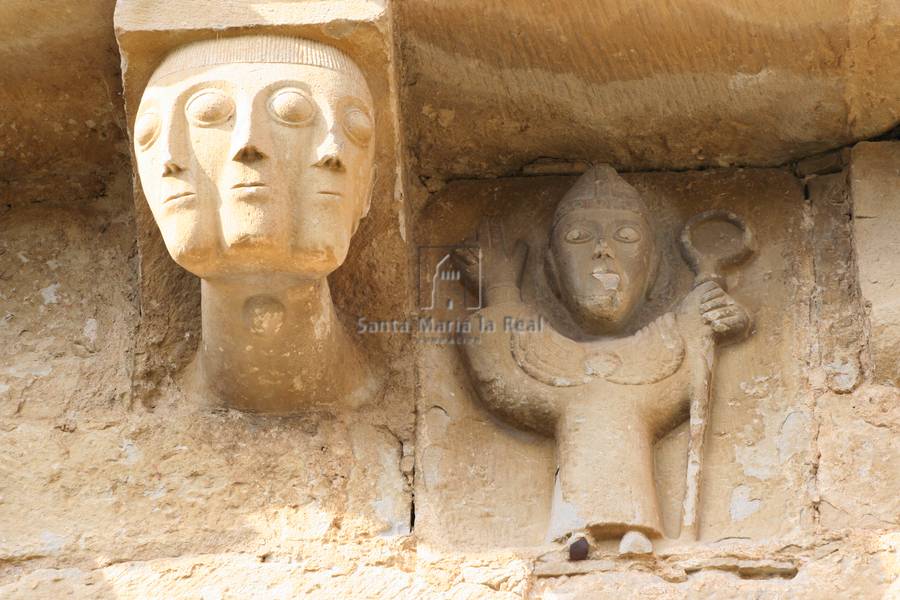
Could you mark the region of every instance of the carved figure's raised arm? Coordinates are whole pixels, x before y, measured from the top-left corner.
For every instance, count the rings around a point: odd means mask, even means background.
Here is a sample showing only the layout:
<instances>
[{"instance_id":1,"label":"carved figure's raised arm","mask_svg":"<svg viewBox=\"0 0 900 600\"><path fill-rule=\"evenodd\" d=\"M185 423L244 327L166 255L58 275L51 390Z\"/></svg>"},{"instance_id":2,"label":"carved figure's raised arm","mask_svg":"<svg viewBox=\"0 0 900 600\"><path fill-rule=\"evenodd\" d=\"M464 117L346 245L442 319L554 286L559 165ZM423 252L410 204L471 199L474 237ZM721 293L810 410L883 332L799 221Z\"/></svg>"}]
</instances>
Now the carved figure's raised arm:
<instances>
[{"instance_id":1,"label":"carved figure's raised arm","mask_svg":"<svg viewBox=\"0 0 900 600\"><path fill-rule=\"evenodd\" d=\"M577 344L552 331L540 316L522 302L520 291L521 277L529 247L519 239L509 251L501 223L489 220L482 223L479 232L479 250L462 249L453 257L462 269L470 286L483 285L486 307L470 318L468 332L460 339L467 365L480 397L490 410L502 418L523 427L552 436L558 412L559 382L568 381L565 366L572 358L571 352L541 342L550 336L561 344L571 344L574 350L581 352ZM583 361L578 361L577 376L571 380L583 383ZM541 356L547 352L534 353L534 349L547 350L555 356Z\"/></svg>"}]
</instances>

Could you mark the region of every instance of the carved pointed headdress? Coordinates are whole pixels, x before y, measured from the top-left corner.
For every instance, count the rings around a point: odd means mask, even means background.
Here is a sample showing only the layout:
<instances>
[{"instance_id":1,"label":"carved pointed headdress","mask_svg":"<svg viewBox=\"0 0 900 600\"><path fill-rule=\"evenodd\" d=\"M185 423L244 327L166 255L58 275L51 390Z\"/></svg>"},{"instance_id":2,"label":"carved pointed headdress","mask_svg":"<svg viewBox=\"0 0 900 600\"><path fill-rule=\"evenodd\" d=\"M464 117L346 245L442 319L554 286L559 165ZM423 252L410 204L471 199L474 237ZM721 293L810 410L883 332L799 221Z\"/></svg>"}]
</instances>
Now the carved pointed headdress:
<instances>
[{"instance_id":1,"label":"carved pointed headdress","mask_svg":"<svg viewBox=\"0 0 900 600\"><path fill-rule=\"evenodd\" d=\"M555 214L554 223L559 221L565 215L575 210L590 208L621 209L633 211L642 214L646 214L646 207L638 191L628 183L609 165L602 164L593 166L584 173L567 192L558 204Z\"/></svg>"}]
</instances>

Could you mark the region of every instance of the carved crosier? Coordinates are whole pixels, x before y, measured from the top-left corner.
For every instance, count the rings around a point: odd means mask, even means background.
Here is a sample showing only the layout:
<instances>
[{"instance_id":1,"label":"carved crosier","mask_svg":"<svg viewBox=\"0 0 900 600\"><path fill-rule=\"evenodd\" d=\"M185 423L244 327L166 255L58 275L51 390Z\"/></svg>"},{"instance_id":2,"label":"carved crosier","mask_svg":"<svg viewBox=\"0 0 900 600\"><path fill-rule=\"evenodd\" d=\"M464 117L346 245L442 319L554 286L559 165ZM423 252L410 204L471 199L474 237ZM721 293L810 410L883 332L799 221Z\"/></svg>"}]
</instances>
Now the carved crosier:
<instances>
[{"instance_id":1,"label":"carved crosier","mask_svg":"<svg viewBox=\"0 0 900 600\"><path fill-rule=\"evenodd\" d=\"M749 315L713 281L701 282L671 311L630 336L609 336L625 329L652 286L658 262L655 237L639 194L607 166L596 166L583 175L558 205L546 255L546 266L559 300L582 330L599 337L587 342L574 341L554 330L523 302L518 288L528 249L520 242L508 252L501 228L494 224L484 224L478 237L482 252L486 307L473 317L479 323L542 322L544 328L530 332L498 327L489 332L473 323L472 331L481 331L479 343L462 344L468 368L485 406L510 424L556 437L559 468L548 539L559 539L572 532L587 532L595 538L663 535L653 476L653 443L684 419L698 379L693 371L708 344L739 337L748 331ZM475 257L463 252L456 257L465 271L475 263Z\"/></svg>"},{"instance_id":2,"label":"carved crosier","mask_svg":"<svg viewBox=\"0 0 900 600\"><path fill-rule=\"evenodd\" d=\"M175 50L157 68L145 89L136 119L133 138L142 187L171 256L180 265L202 279L202 327L201 366L208 388L230 407L258 411L289 412L307 404L334 401L360 390L368 379L366 366L335 313L326 277L345 261L351 238L369 207L373 176L373 101L364 77L353 61L335 48L303 39L273 36L246 36L197 42Z\"/></svg>"}]
</instances>

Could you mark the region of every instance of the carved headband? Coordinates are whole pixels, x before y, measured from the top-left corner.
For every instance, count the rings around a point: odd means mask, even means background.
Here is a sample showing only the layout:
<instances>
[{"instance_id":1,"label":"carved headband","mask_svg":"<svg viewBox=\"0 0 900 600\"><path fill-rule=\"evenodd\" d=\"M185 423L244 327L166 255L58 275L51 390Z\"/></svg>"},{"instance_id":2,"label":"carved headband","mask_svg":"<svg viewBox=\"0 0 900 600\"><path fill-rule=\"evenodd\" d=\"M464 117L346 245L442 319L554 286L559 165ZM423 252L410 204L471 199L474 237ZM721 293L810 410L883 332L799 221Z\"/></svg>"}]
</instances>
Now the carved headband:
<instances>
[{"instance_id":1,"label":"carved headband","mask_svg":"<svg viewBox=\"0 0 900 600\"><path fill-rule=\"evenodd\" d=\"M168 54L150 78L152 82L177 72L198 67L238 63L280 63L306 65L320 67L344 73L368 89L365 79L359 68L346 54L331 46L301 38L278 36L253 35L198 41L179 48Z\"/></svg>"}]
</instances>

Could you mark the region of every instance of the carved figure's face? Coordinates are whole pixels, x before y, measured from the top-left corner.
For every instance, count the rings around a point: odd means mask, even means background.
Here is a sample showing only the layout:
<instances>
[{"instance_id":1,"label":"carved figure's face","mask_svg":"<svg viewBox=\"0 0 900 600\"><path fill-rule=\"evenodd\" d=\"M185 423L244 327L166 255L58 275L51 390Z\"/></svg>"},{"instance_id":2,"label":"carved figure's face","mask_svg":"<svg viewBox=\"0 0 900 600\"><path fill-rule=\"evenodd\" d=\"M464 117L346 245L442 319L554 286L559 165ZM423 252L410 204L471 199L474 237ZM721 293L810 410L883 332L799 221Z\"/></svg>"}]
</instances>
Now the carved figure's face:
<instances>
[{"instance_id":1,"label":"carved figure's face","mask_svg":"<svg viewBox=\"0 0 900 600\"><path fill-rule=\"evenodd\" d=\"M551 234L550 245L552 263L561 296L571 314L585 330L594 333L614 332L623 328L642 301L650 286L655 264L655 245L651 229L642 215L629 210L592 208L583 208L567 213L556 224Z\"/></svg>"},{"instance_id":2,"label":"carved figure's face","mask_svg":"<svg viewBox=\"0 0 900 600\"><path fill-rule=\"evenodd\" d=\"M134 141L141 184L171 256L184 268L203 278L252 273L287 273L315 279L327 275L341 265L347 255L350 239L368 208L373 175L373 109L370 93L360 78L322 67L279 63L238 63L195 68L171 74L151 83L144 92L135 124Z\"/></svg>"}]
</instances>

